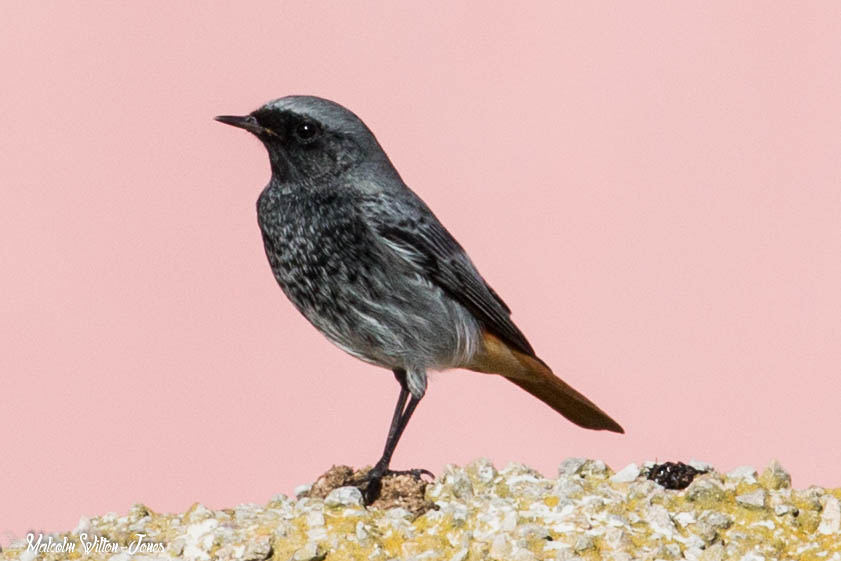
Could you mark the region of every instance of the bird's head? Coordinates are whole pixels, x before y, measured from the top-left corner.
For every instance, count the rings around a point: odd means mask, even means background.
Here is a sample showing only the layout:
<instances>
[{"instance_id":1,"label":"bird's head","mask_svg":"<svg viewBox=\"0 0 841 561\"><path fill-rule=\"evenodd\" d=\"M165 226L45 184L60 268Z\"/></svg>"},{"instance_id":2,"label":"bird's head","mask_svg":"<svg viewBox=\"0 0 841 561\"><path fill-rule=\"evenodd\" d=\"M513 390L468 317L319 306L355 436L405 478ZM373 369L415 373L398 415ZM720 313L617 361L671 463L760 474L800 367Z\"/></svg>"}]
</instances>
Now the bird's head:
<instances>
[{"instance_id":1,"label":"bird's head","mask_svg":"<svg viewBox=\"0 0 841 561\"><path fill-rule=\"evenodd\" d=\"M268 151L274 176L282 182L312 182L338 176L359 163L382 152L374 136L362 121L353 113L340 105L328 100L312 96L288 96L269 102L246 116L217 116L216 121L247 130L260 139Z\"/></svg>"}]
</instances>

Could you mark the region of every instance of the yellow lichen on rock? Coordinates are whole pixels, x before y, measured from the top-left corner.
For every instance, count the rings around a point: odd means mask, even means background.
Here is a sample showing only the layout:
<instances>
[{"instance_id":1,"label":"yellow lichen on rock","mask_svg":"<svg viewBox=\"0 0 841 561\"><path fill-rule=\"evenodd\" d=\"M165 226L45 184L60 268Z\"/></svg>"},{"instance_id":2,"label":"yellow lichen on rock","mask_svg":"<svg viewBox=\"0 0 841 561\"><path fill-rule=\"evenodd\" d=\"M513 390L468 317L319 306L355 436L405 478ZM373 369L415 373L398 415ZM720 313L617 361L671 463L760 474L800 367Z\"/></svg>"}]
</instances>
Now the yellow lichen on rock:
<instances>
[{"instance_id":1,"label":"yellow lichen on rock","mask_svg":"<svg viewBox=\"0 0 841 561\"><path fill-rule=\"evenodd\" d=\"M555 478L547 478L525 466L514 463L498 471L488 460L479 460L463 468L448 464L438 479L430 483L396 479L384 484L384 500L365 508L360 492L350 484L360 473L340 466L325 474L314 485L302 487L297 499L278 495L263 506L251 504L215 511L197 503L182 514L162 514L137 504L127 514L85 518L74 532L36 537L41 545L74 544L74 550L31 551L26 540L20 540L0 554L2 560L107 559L112 561L181 559L185 561L277 561L356 560L385 561L395 559L424 561L486 559L512 561L567 560L633 560L684 559L700 561L792 559L822 561L841 561L841 489L791 489L789 475L774 461L760 474L745 466L724 475L711 470L697 475L685 489L671 491L645 477L646 470L632 464L615 474L603 462L573 458L563 461ZM130 552L129 547L141 537L156 551ZM89 547L94 536L112 545L112 551L100 551Z\"/></svg>"}]
</instances>

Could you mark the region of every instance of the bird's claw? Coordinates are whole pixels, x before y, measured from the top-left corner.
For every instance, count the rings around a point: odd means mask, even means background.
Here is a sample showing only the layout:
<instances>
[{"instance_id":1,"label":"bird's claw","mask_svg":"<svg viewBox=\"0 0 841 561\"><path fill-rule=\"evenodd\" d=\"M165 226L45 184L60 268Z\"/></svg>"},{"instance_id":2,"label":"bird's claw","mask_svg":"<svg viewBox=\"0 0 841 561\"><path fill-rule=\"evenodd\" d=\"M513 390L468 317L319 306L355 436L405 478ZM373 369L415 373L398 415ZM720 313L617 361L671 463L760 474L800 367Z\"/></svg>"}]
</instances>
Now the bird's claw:
<instances>
[{"instance_id":1,"label":"bird's claw","mask_svg":"<svg viewBox=\"0 0 841 561\"><path fill-rule=\"evenodd\" d=\"M401 470L379 469L376 467L369 471L359 479L352 484L361 491L366 506L370 505L377 500L380 495L382 488L382 479L387 476L408 475L420 480L424 474L434 479L434 474L428 470L420 468L405 470Z\"/></svg>"},{"instance_id":2,"label":"bird's claw","mask_svg":"<svg viewBox=\"0 0 841 561\"><path fill-rule=\"evenodd\" d=\"M431 471L421 468L415 468L408 470L388 470L384 475L409 475L417 479L421 479L421 475L426 475L434 479L434 475Z\"/></svg>"}]
</instances>

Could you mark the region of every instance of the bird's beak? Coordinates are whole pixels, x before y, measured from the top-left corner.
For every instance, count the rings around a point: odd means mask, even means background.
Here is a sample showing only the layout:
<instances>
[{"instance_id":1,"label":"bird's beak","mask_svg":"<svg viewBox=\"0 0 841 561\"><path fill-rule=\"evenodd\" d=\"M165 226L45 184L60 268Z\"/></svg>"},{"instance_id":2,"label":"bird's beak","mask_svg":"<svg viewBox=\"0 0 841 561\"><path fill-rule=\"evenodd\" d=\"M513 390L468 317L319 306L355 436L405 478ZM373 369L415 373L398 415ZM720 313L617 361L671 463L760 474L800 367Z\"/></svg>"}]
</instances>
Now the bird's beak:
<instances>
[{"instance_id":1,"label":"bird's beak","mask_svg":"<svg viewBox=\"0 0 841 561\"><path fill-rule=\"evenodd\" d=\"M244 129L255 134L265 133L266 129L261 125L258 122L256 118L250 115L242 116L228 116L225 115L221 116L216 116L214 120L236 127Z\"/></svg>"}]
</instances>

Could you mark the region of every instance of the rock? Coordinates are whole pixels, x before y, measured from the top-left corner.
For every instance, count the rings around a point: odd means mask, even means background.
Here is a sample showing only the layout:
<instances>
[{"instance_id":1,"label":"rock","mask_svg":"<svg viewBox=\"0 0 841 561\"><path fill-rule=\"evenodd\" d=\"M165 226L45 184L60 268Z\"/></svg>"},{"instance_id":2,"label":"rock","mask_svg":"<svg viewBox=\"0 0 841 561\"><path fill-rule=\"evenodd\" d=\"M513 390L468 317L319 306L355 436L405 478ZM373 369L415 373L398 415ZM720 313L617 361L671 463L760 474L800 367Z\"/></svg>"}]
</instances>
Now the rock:
<instances>
[{"instance_id":1,"label":"rock","mask_svg":"<svg viewBox=\"0 0 841 561\"><path fill-rule=\"evenodd\" d=\"M744 481L748 483L755 483L757 474L756 470L751 466L739 466L726 474L727 479L739 481Z\"/></svg>"},{"instance_id":2,"label":"rock","mask_svg":"<svg viewBox=\"0 0 841 561\"><path fill-rule=\"evenodd\" d=\"M542 539L544 540L550 537L550 532L543 526L532 523L525 523L517 527L517 533L519 537L527 539Z\"/></svg>"},{"instance_id":3,"label":"rock","mask_svg":"<svg viewBox=\"0 0 841 561\"><path fill-rule=\"evenodd\" d=\"M450 557L450 561L465 561L470 551L465 547L455 552L451 558Z\"/></svg>"},{"instance_id":4,"label":"rock","mask_svg":"<svg viewBox=\"0 0 841 561\"><path fill-rule=\"evenodd\" d=\"M342 559L438 561L488 559L512 561L604 559L608 561L665 560L711 561L773 559L807 559L841 561L841 490L814 487L800 490L790 488L778 469L771 466L752 484L748 473L727 478L713 471L697 477L686 490L668 490L642 477L622 482L624 469L613 479L603 462L568 461L557 479L547 479L522 464L511 464L497 474L488 461L479 461L463 469L453 465L428 488L438 502L421 511L404 505L409 501L425 501L426 483L408 475L383 478L383 498L362 509L357 488L341 482L365 474L349 468L318 478L306 497L272 499L267 505L245 504L216 511L196 504L185 514L155 513L144 507L134 507L125 515L110 514L81 520L76 530L122 543L132 535L132 528L144 527L145 541L165 543L165 554L131 556L123 552L74 555L83 561L158 561L166 558L187 561L245 561ZM0 561L64 561L68 556L27 550L26 540L15 540L0 553ZM57 541L79 541L79 533L50 534ZM464 473L472 484L464 485Z\"/></svg>"},{"instance_id":5,"label":"rock","mask_svg":"<svg viewBox=\"0 0 841 561\"><path fill-rule=\"evenodd\" d=\"M362 521L358 521L356 525L355 532L357 538L361 543L368 539L369 535L368 530L366 526Z\"/></svg>"},{"instance_id":6,"label":"rock","mask_svg":"<svg viewBox=\"0 0 841 561\"><path fill-rule=\"evenodd\" d=\"M695 515L690 512L680 512L673 516L674 520L683 527L693 524L697 521Z\"/></svg>"},{"instance_id":7,"label":"rock","mask_svg":"<svg viewBox=\"0 0 841 561\"><path fill-rule=\"evenodd\" d=\"M709 463L695 459L691 459L687 464L695 469L700 472L710 472L714 471L714 466Z\"/></svg>"},{"instance_id":8,"label":"rock","mask_svg":"<svg viewBox=\"0 0 841 561\"><path fill-rule=\"evenodd\" d=\"M219 522L214 518L208 518L198 522L188 525L185 533L185 544L183 554L185 558L209 559L207 553L213 545L214 537L214 530L219 526Z\"/></svg>"},{"instance_id":9,"label":"rock","mask_svg":"<svg viewBox=\"0 0 841 561\"><path fill-rule=\"evenodd\" d=\"M627 494L630 499L640 499L649 502L655 497L663 495L664 491L663 487L654 482L647 479L637 479L629 483L627 490Z\"/></svg>"},{"instance_id":10,"label":"rock","mask_svg":"<svg viewBox=\"0 0 841 561\"><path fill-rule=\"evenodd\" d=\"M385 514L388 519L396 521L409 521L413 518L413 514L408 510L404 508L400 507L393 507L386 510Z\"/></svg>"},{"instance_id":11,"label":"rock","mask_svg":"<svg viewBox=\"0 0 841 561\"><path fill-rule=\"evenodd\" d=\"M610 476L610 470L602 460L587 460L577 473L583 477L604 478Z\"/></svg>"},{"instance_id":12,"label":"rock","mask_svg":"<svg viewBox=\"0 0 841 561\"><path fill-rule=\"evenodd\" d=\"M559 467L558 472L558 477L571 477L577 475L588 459L584 458L571 457L564 460Z\"/></svg>"},{"instance_id":13,"label":"rock","mask_svg":"<svg viewBox=\"0 0 841 561\"><path fill-rule=\"evenodd\" d=\"M823 500L823 507L820 520L820 524L818 528L818 533L825 535L830 534L838 534L841 530L841 504L838 499L830 495L826 495Z\"/></svg>"},{"instance_id":14,"label":"rock","mask_svg":"<svg viewBox=\"0 0 841 561\"><path fill-rule=\"evenodd\" d=\"M480 458L469 465L467 469L468 473L475 474L475 478L481 483L487 485L489 484L497 477L498 473L493 464L487 458Z\"/></svg>"},{"instance_id":15,"label":"rock","mask_svg":"<svg viewBox=\"0 0 841 561\"><path fill-rule=\"evenodd\" d=\"M443 478L446 485L449 485L452 489L454 496L460 499L467 499L473 495L473 487L469 477L465 471L461 468L452 464L448 464L445 469Z\"/></svg>"},{"instance_id":16,"label":"rock","mask_svg":"<svg viewBox=\"0 0 841 561\"><path fill-rule=\"evenodd\" d=\"M594 548L594 542L591 536L580 536L576 541L573 549L578 553Z\"/></svg>"},{"instance_id":17,"label":"rock","mask_svg":"<svg viewBox=\"0 0 841 561\"><path fill-rule=\"evenodd\" d=\"M776 490L790 487L791 483L791 478L790 474L786 472L778 462L774 459L766 468L759 477L759 483L769 490Z\"/></svg>"},{"instance_id":18,"label":"rock","mask_svg":"<svg viewBox=\"0 0 841 561\"><path fill-rule=\"evenodd\" d=\"M736 502L741 505L750 508L765 508L766 492L764 489L758 489L752 492L740 495L736 497Z\"/></svg>"},{"instance_id":19,"label":"rock","mask_svg":"<svg viewBox=\"0 0 841 561\"><path fill-rule=\"evenodd\" d=\"M426 501L425 494L428 482L410 474L389 474L382 478L380 496L369 506L383 510L387 510L396 507L404 508L416 516L421 514L434 506L432 502ZM335 489L346 488L333 499L352 501L344 506L353 506L357 494L349 488L355 488L354 484L364 479L369 469L355 471L348 466L341 465L332 467L318 478L307 494L307 498L317 498L326 499ZM460 476L470 484L469 479L462 468L457 468ZM340 494L343 498L339 499Z\"/></svg>"},{"instance_id":20,"label":"rock","mask_svg":"<svg viewBox=\"0 0 841 561\"><path fill-rule=\"evenodd\" d=\"M794 510L794 508L791 504L781 503L775 506L774 509L775 515L782 516Z\"/></svg>"},{"instance_id":21,"label":"rock","mask_svg":"<svg viewBox=\"0 0 841 561\"><path fill-rule=\"evenodd\" d=\"M357 487L349 486L344 486L332 490L324 499L324 504L331 507L346 506L362 506L364 502L361 491Z\"/></svg>"},{"instance_id":22,"label":"rock","mask_svg":"<svg viewBox=\"0 0 841 561\"><path fill-rule=\"evenodd\" d=\"M320 527L325 525L325 519L322 511L318 510L310 510L306 516L306 523L309 528Z\"/></svg>"},{"instance_id":23,"label":"rock","mask_svg":"<svg viewBox=\"0 0 841 561\"><path fill-rule=\"evenodd\" d=\"M326 553L322 553L315 542L309 542L304 546L296 550L292 558L295 561L321 561L326 557Z\"/></svg>"},{"instance_id":24,"label":"rock","mask_svg":"<svg viewBox=\"0 0 841 561\"><path fill-rule=\"evenodd\" d=\"M337 488L350 485L354 481L355 473L351 467L344 465L334 465L328 470L316 479L309 490L303 494L299 495L296 488L296 496L302 496L324 499L331 491Z\"/></svg>"},{"instance_id":25,"label":"rock","mask_svg":"<svg viewBox=\"0 0 841 561\"><path fill-rule=\"evenodd\" d=\"M495 560L506 561L511 557L512 546L509 538L507 534L500 533L494 537L490 548L490 558Z\"/></svg>"},{"instance_id":26,"label":"rock","mask_svg":"<svg viewBox=\"0 0 841 561\"><path fill-rule=\"evenodd\" d=\"M516 511L512 510L506 513L503 519L502 524L502 530L509 533L515 530L518 520L518 515Z\"/></svg>"},{"instance_id":27,"label":"rock","mask_svg":"<svg viewBox=\"0 0 841 561\"><path fill-rule=\"evenodd\" d=\"M667 538L671 538L675 533L676 529L667 509L661 505L656 504L649 507L645 513L644 517L653 532L661 535Z\"/></svg>"},{"instance_id":28,"label":"rock","mask_svg":"<svg viewBox=\"0 0 841 561\"><path fill-rule=\"evenodd\" d=\"M501 471L500 473L506 480L510 484L512 481L516 483L523 482L535 482L543 479L542 475L537 471L521 463L515 462L509 462Z\"/></svg>"},{"instance_id":29,"label":"rock","mask_svg":"<svg viewBox=\"0 0 841 561\"><path fill-rule=\"evenodd\" d=\"M615 483L622 483L634 481L640 474L640 469L635 463L631 463L617 473L610 477L610 480Z\"/></svg>"},{"instance_id":30,"label":"rock","mask_svg":"<svg viewBox=\"0 0 841 561\"><path fill-rule=\"evenodd\" d=\"M515 547L512 555L510 559L512 561L535 561L535 557L533 553L527 549L518 547Z\"/></svg>"},{"instance_id":31,"label":"rock","mask_svg":"<svg viewBox=\"0 0 841 561\"><path fill-rule=\"evenodd\" d=\"M624 550L633 544L628 532L620 528L610 528L604 535L604 543L610 550L617 551Z\"/></svg>"},{"instance_id":32,"label":"rock","mask_svg":"<svg viewBox=\"0 0 841 561\"><path fill-rule=\"evenodd\" d=\"M409 512L412 517L417 517L434 508L434 504L426 499L425 492L429 483L422 479L406 474L387 476L382 480L382 490L379 497L371 506L378 509L387 510L397 507L402 508Z\"/></svg>"},{"instance_id":33,"label":"rock","mask_svg":"<svg viewBox=\"0 0 841 561\"><path fill-rule=\"evenodd\" d=\"M500 474L511 492L524 498L535 499L544 493L546 488L551 487L551 482L547 481L537 472L521 464L509 464Z\"/></svg>"},{"instance_id":34,"label":"rock","mask_svg":"<svg viewBox=\"0 0 841 561\"><path fill-rule=\"evenodd\" d=\"M696 546L690 546L682 553L687 561L701 561L704 550L703 548Z\"/></svg>"},{"instance_id":35,"label":"rock","mask_svg":"<svg viewBox=\"0 0 841 561\"><path fill-rule=\"evenodd\" d=\"M243 554L240 559L243 561L265 561L272 557L273 551L271 541L266 537L254 540L246 546Z\"/></svg>"},{"instance_id":36,"label":"rock","mask_svg":"<svg viewBox=\"0 0 841 561\"><path fill-rule=\"evenodd\" d=\"M705 479L695 479L686 490L686 496L687 500L700 503L709 507L724 500L726 495L724 490L718 481L707 478Z\"/></svg>"},{"instance_id":37,"label":"rock","mask_svg":"<svg viewBox=\"0 0 841 561\"><path fill-rule=\"evenodd\" d=\"M150 510L146 506L141 503L134 503L131 507L128 513L129 520L136 522L136 521L149 516L152 514Z\"/></svg>"},{"instance_id":38,"label":"rock","mask_svg":"<svg viewBox=\"0 0 841 561\"><path fill-rule=\"evenodd\" d=\"M720 543L716 543L707 547L704 551L701 556L700 561L723 561L725 557L725 551L723 545Z\"/></svg>"},{"instance_id":39,"label":"rock","mask_svg":"<svg viewBox=\"0 0 841 561\"><path fill-rule=\"evenodd\" d=\"M667 554L667 558L675 559L679 559L682 557L681 552L681 547L677 544L667 544L662 547Z\"/></svg>"},{"instance_id":40,"label":"rock","mask_svg":"<svg viewBox=\"0 0 841 561\"><path fill-rule=\"evenodd\" d=\"M798 503L796 506L801 509L805 509L817 511L821 510L822 508L824 492L822 489L815 487L811 487L801 490L796 490L792 493L794 500Z\"/></svg>"},{"instance_id":41,"label":"rock","mask_svg":"<svg viewBox=\"0 0 841 561\"><path fill-rule=\"evenodd\" d=\"M195 503L185 514L185 521L192 522L200 521L208 518L212 518L214 515L213 511L199 503Z\"/></svg>"},{"instance_id":42,"label":"rock","mask_svg":"<svg viewBox=\"0 0 841 561\"><path fill-rule=\"evenodd\" d=\"M696 526L699 538L708 545L716 540L720 532L727 529L732 525L733 521L729 516L723 513L712 511L705 511L699 518Z\"/></svg>"},{"instance_id":43,"label":"rock","mask_svg":"<svg viewBox=\"0 0 841 561\"><path fill-rule=\"evenodd\" d=\"M554 492L560 502L572 499L580 495L583 490L582 485L568 478L562 478L557 481L555 485Z\"/></svg>"},{"instance_id":44,"label":"rock","mask_svg":"<svg viewBox=\"0 0 841 561\"><path fill-rule=\"evenodd\" d=\"M269 503L277 503L284 504L289 502L289 497L285 494L281 493L277 493L269 499ZM303 487L299 485L295 488Z\"/></svg>"}]
</instances>

